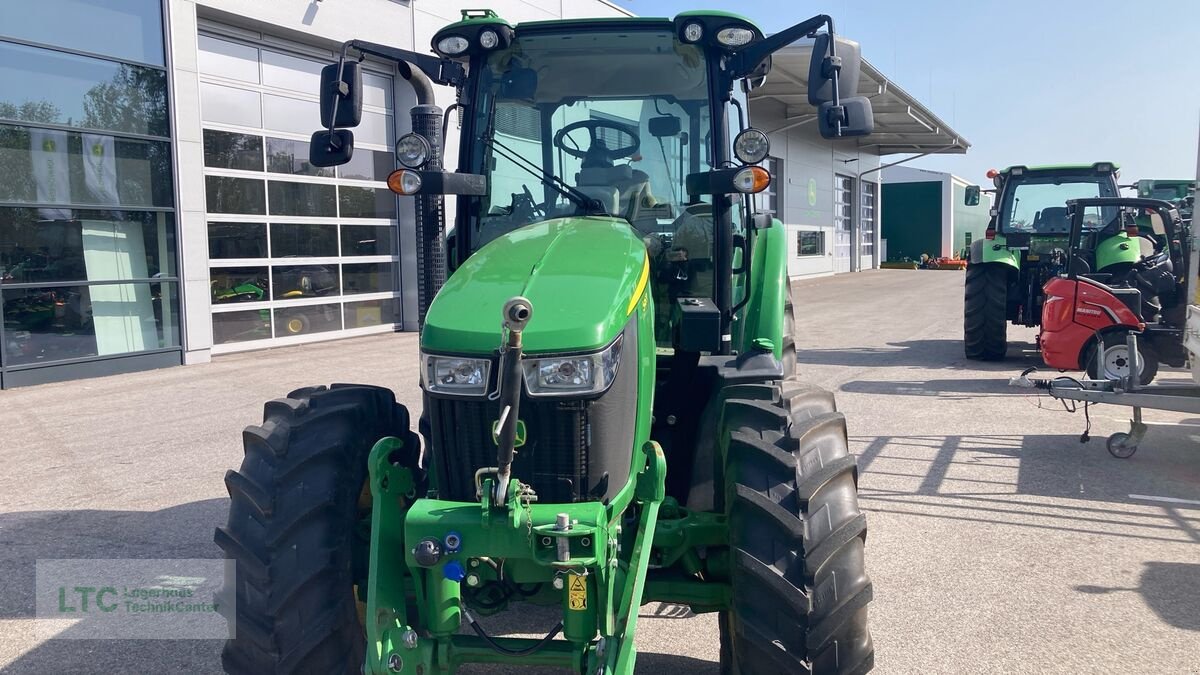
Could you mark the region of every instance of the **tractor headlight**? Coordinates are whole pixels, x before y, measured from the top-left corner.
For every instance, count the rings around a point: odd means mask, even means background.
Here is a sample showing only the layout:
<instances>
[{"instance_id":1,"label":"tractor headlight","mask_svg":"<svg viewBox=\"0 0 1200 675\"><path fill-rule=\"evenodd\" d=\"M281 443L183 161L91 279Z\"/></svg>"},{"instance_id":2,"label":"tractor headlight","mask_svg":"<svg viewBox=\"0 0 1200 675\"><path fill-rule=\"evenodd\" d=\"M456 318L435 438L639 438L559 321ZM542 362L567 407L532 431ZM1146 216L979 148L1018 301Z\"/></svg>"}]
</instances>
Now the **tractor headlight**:
<instances>
[{"instance_id":1,"label":"tractor headlight","mask_svg":"<svg viewBox=\"0 0 1200 675\"><path fill-rule=\"evenodd\" d=\"M498 34L494 31L489 29L481 32L478 37L481 46L485 49L489 50L495 48L500 42Z\"/></svg>"},{"instance_id":2,"label":"tractor headlight","mask_svg":"<svg viewBox=\"0 0 1200 675\"><path fill-rule=\"evenodd\" d=\"M411 169L419 168L427 162L431 153L431 147L429 141L418 133L407 133L397 141L395 148L395 154L399 162L404 166Z\"/></svg>"},{"instance_id":3,"label":"tractor headlight","mask_svg":"<svg viewBox=\"0 0 1200 675\"><path fill-rule=\"evenodd\" d=\"M436 47L436 51L446 56L456 56L462 54L469 48L470 44L467 38L461 36L453 35L445 37L438 41Z\"/></svg>"},{"instance_id":4,"label":"tractor headlight","mask_svg":"<svg viewBox=\"0 0 1200 675\"><path fill-rule=\"evenodd\" d=\"M421 356L423 361L422 374L426 390L434 393L465 396L481 396L487 393L491 361L486 359L425 354Z\"/></svg>"},{"instance_id":5,"label":"tractor headlight","mask_svg":"<svg viewBox=\"0 0 1200 675\"><path fill-rule=\"evenodd\" d=\"M737 135L734 142L734 153L736 157L746 164L756 164L766 158L770 150L770 144L767 135L759 129L753 128L747 128Z\"/></svg>"},{"instance_id":6,"label":"tractor headlight","mask_svg":"<svg viewBox=\"0 0 1200 675\"><path fill-rule=\"evenodd\" d=\"M574 396L603 393L614 381L620 360L622 338L618 337L612 344L599 352L583 355L557 356L524 359L522 363L526 388L530 396Z\"/></svg>"},{"instance_id":7,"label":"tractor headlight","mask_svg":"<svg viewBox=\"0 0 1200 675\"><path fill-rule=\"evenodd\" d=\"M699 22L693 22L685 25L682 32L684 41L691 43L698 42L703 36L704 28Z\"/></svg>"},{"instance_id":8,"label":"tractor headlight","mask_svg":"<svg viewBox=\"0 0 1200 675\"><path fill-rule=\"evenodd\" d=\"M717 31L717 40L722 46L736 47L746 45L754 39L754 32L748 28L740 27L728 27Z\"/></svg>"}]
</instances>

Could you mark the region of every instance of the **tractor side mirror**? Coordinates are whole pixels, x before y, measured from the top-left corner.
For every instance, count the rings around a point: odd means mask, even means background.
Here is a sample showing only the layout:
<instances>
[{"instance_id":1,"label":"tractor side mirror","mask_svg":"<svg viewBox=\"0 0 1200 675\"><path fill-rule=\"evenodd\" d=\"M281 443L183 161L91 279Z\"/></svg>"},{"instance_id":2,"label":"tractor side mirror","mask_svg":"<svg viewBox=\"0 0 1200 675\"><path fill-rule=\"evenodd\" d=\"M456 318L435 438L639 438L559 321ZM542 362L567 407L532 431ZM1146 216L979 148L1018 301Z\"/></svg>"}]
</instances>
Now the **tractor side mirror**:
<instances>
[{"instance_id":1,"label":"tractor side mirror","mask_svg":"<svg viewBox=\"0 0 1200 675\"><path fill-rule=\"evenodd\" d=\"M827 139L870 135L873 131L873 110L869 98L856 96L854 97L842 97L839 105L835 106L832 102L821 103L818 107L818 122L820 135Z\"/></svg>"},{"instance_id":2,"label":"tractor side mirror","mask_svg":"<svg viewBox=\"0 0 1200 675\"><path fill-rule=\"evenodd\" d=\"M326 128L352 128L360 125L362 114L362 79L360 63L352 61L341 61L324 67L321 72L320 97L320 107L321 125Z\"/></svg>"},{"instance_id":3,"label":"tractor side mirror","mask_svg":"<svg viewBox=\"0 0 1200 675\"><path fill-rule=\"evenodd\" d=\"M335 129L331 131L321 130L316 132L311 136L310 145L309 163L317 167L326 167L342 165L350 161L353 154L354 146L353 132L348 129Z\"/></svg>"},{"instance_id":4,"label":"tractor side mirror","mask_svg":"<svg viewBox=\"0 0 1200 675\"><path fill-rule=\"evenodd\" d=\"M815 36L810 61L807 96L811 106L817 107L834 100L833 89L833 79L837 77L839 96L844 103L848 97L855 97L857 93L861 66L861 50L857 42L837 36L833 44L835 56L830 58L830 37L828 33L822 33Z\"/></svg>"},{"instance_id":5,"label":"tractor side mirror","mask_svg":"<svg viewBox=\"0 0 1200 675\"><path fill-rule=\"evenodd\" d=\"M977 206L980 204L981 196L981 188L977 185L970 185L965 188L964 201L964 206Z\"/></svg>"}]
</instances>

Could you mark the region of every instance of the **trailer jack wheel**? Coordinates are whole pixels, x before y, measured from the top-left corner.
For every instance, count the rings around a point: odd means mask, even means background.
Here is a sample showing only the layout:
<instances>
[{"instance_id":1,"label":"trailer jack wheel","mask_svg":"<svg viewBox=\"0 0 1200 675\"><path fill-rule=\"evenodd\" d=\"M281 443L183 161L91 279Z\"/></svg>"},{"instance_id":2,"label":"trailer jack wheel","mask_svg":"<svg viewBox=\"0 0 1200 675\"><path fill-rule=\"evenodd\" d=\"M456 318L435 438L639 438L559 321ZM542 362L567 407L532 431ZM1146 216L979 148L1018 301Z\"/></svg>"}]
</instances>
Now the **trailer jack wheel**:
<instances>
[{"instance_id":1,"label":"trailer jack wheel","mask_svg":"<svg viewBox=\"0 0 1200 675\"><path fill-rule=\"evenodd\" d=\"M1130 442L1130 434L1122 432L1118 432L1111 435L1107 440L1107 448L1110 454L1117 458L1125 459L1130 457L1137 451L1138 445Z\"/></svg>"},{"instance_id":2,"label":"trailer jack wheel","mask_svg":"<svg viewBox=\"0 0 1200 675\"><path fill-rule=\"evenodd\" d=\"M1141 421L1141 408L1134 407L1134 420L1131 420L1129 433L1121 432L1114 433L1107 439L1106 446L1111 455L1117 458L1126 459L1133 456L1136 452L1140 443L1144 436L1147 429L1146 425Z\"/></svg>"}]
</instances>

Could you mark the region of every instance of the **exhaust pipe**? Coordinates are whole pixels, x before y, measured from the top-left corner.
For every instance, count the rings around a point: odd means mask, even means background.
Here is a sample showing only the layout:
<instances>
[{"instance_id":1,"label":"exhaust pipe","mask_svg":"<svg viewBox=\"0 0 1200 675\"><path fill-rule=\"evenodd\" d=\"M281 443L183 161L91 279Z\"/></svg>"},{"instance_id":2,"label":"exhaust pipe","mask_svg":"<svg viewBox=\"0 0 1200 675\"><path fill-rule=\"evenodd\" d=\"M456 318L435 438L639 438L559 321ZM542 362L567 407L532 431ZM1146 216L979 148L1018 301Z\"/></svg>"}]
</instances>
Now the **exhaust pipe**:
<instances>
[{"instance_id":1,"label":"exhaust pipe","mask_svg":"<svg viewBox=\"0 0 1200 675\"><path fill-rule=\"evenodd\" d=\"M418 304L418 325L422 330L429 306L446 279L445 212L442 195L421 194L415 196L415 235L417 246ZM412 131L429 140L430 155L424 169L430 171L441 171L443 167L442 109L434 103L434 91L432 83L424 73L402 62L400 66L400 73L413 87L419 103L410 110Z\"/></svg>"}]
</instances>

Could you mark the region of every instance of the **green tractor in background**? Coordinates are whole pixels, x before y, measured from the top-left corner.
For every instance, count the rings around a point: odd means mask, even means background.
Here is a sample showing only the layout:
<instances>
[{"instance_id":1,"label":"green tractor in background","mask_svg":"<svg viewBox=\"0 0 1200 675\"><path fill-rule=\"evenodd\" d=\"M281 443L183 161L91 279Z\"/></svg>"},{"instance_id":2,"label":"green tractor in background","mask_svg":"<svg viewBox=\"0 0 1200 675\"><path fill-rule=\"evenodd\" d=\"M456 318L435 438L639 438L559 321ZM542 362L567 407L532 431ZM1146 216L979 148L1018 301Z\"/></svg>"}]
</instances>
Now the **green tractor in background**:
<instances>
[{"instance_id":1,"label":"green tractor in background","mask_svg":"<svg viewBox=\"0 0 1200 675\"><path fill-rule=\"evenodd\" d=\"M656 600L720 614L722 667L729 673L862 673L874 665L866 611L873 591L864 566L865 519L857 503L857 468L832 394L797 381L784 225L752 210L750 196L768 186L766 134L748 127L746 92L768 74L771 53L804 37L815 37L808 95L826 137L866 135L873 120L868 100L839 94L857 91L858 45L835 38L830 17L815 17L770 37L740 16L694 11L673 18L572 19L511 25L488 11L472 11L434 36L435 57L353 40L322 76L322 130L313 135L310 160L317 166L348 161L361 111L361 74L355 54L392 60L418 93L411 132L396 143L401 168L387 180L394 192L415 196L423 411L416 421L388 389L361 384L308 387L266 404L263 424L244 431L245 462L226 477L232 507L215 540L236 564L220 602L236 631L222 653L229 673L450 673L465 663L551 665L586 674L633 673L639 606ZM441 169L443 115L433 101L433 83L455 87L461 120L458 173ZM505 608L516 604L549 606L545 624L534 639L497 636L514 631ZM453 233L444 232L442 195L457 199Z\"/></svg>"},{"instance_id":2,"label":"green tractor in background","mask_svg":"<svg viewBox=\"0 0 1200 675\"><path fill-rule=\"evenodd\" d=\"M1197 184L1196 180L1190 179L1143 179L1130 186L1135 189L1139 198L1150 199L1159 199L1169 202L1177 208L1184 223L1190 223L1193 217L1195 193Z\"/></svg>"},{"instance_id":3,"label":"green tractor in background","mask_svg":"<svg viewBox=\"0 0 1200 675\"><path fill-rule=\"evenodd\" d=\"M1007 353L1007 323L1032 327L1040 326L1045 282L1066 272L1066 253L1070 227L1066 202L1073 199L1118 197L1117 166L1109 161L1088 165L1016 166L987 172L995 186L996 197L984 238L972 242L965 283L964 328L964 352L969 360L1002 360ZM1085 271L1117 274L1129 270L1144 254L1137 233L1126 232L1115 207L1093 208L1084 214L1085 226L1100 230L1101 240L1095 251L1096 269ZM967 205L978 205L980 196L979 186L969 186L965 197Z\"/></svg>"}]
</instances>

